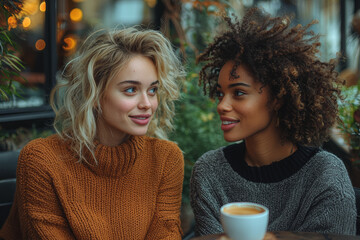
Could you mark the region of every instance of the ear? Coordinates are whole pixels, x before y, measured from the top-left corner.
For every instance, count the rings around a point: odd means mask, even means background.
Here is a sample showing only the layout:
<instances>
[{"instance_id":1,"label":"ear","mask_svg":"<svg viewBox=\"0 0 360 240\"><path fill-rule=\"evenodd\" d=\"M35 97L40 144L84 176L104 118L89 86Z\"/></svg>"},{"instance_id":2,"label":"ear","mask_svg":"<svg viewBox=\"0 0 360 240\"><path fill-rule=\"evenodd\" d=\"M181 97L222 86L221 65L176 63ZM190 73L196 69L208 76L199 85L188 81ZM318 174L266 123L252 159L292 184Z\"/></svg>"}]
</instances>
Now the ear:
<instances>
[{"instance_id":1,"label":"ear","mask_svg":"<svg viewBox=\"0 0 360 240\"><path fill-rule=\"evenodd\" d=\"M273 103L274 109L276 112L282 107L284 102L282 97L281 99L275 98Z\"/></svg>"}]
</instances>

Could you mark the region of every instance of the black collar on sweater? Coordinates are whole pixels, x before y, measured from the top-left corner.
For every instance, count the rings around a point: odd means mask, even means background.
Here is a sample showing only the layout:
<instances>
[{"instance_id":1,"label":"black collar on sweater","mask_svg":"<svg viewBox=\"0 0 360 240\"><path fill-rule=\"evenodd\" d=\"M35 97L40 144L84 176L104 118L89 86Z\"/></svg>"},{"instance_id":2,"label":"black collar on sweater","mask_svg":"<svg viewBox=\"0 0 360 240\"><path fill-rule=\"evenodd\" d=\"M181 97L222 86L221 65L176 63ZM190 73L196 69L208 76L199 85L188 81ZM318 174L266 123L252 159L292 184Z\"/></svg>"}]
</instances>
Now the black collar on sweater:
<instances>
[{"instance_id":1,"label":"black collar on sweater","mask_svg":"<svg viewBox=\"0 0 360 240\"><path fill-rule=\"evenodd\" d=\"M245 153L245 142L240 142L242 143L233 144L226 147L223 150L225 157L231 166L234 171L244 178L250 181L268 183L281 181L291 176L301 169L309 160L313 156L321 149L314 147L298 146L298 149L293 154L286 158L268 165L257 167L248 166L244 159Z\"/></svg>"}]
</instances>

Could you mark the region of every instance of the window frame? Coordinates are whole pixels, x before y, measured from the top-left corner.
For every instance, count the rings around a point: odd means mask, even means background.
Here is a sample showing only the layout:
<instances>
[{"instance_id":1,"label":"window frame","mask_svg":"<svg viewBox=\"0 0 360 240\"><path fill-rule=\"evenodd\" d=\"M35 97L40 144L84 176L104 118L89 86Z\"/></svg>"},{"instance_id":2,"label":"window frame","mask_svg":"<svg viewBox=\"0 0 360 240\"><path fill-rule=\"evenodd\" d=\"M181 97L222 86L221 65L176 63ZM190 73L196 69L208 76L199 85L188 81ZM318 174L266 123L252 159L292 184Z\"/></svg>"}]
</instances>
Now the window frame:
<instances>
[{"instance_id":1,"label":"window frame","mask_svg":"<svg viewBox=\"0 0 360 240\"><path fill-rule=\"evenodd\" d=\"M16 125L16 123L20 123L26 121L40 120L44 120L53 119L55 115L52 109L49 104L49 96L51 89L55 86L56 82L57 60L56 38L57 30L57 4L58 0L45 0L46 4L45 20L44 29L44 35L45 41L47 45L45 49L44 63L45 75L45 81L44 90L46 94L45 97L45 104L42 106L36 107L16 108L12 108L0 110L0 124L7 123L12 123Z\"/></svg>"}]
</instances>

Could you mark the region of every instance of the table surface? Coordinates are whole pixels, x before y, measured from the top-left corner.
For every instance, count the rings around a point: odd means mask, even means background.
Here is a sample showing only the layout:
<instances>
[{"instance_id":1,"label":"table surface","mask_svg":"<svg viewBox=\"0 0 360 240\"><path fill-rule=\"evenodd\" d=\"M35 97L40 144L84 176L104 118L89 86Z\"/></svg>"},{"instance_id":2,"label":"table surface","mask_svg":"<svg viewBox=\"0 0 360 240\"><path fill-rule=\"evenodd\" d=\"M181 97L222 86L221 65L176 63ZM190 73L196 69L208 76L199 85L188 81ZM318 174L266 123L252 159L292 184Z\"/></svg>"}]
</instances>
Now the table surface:
<instances>
[{"instance_id":1,"label":"table surface","mask_svg":"<svg viewBox=\"0 0 360 240\"><path fill-rule=\"evenodd\" d=\"M331 234L314 233L304 232L290 232L280 231L278 232L267 232L264 238L264 240L360 240L360 236L341 235ZM212 235L208 235L199 237L192 238L191 240L232 240L229 238L225 236L227 235L223 234L216 234Z\"/></svg>"}]
</instances>

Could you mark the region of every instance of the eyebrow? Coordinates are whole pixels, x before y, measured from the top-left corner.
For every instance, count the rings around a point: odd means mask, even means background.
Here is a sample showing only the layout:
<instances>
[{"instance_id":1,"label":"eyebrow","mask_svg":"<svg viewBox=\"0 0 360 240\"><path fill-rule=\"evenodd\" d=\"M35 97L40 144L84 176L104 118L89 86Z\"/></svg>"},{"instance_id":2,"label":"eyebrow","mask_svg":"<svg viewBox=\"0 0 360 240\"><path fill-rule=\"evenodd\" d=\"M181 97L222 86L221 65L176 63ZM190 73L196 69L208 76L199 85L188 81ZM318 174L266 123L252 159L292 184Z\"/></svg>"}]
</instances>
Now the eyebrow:
<instances>
[{"instance_id":1,"label":"eyebrow","mask_svg":"<svg viewBox=\"0 0 360 240\"><path fill-rule=\"evenodd\" d=\"M132 84L139 85L142 83L140 81L132 80L125 80L125 81L118 83L118 85L128 84ZM149 85L152 86L160 83L159 82L159 81L157 80L153 82Z\"/></svg>"},{"instance_id":2,"label":"eyebrow","mask_svg":"<svg viewBox=\"0 0 360 240\"><path fill-rule=\"evenodd\" d=\"M234 87L239 86L252 87L250 85L243 83L239 82L241 83L234 83L229 85L229 88L233 88ZM216 84L216 87L220 88L222 87L218 84Z\"/></svg>"}]
</instances>

